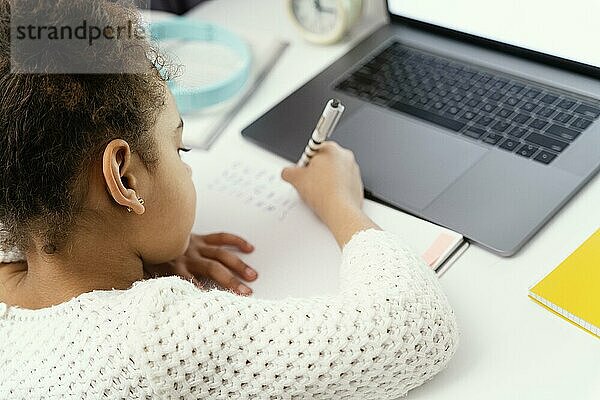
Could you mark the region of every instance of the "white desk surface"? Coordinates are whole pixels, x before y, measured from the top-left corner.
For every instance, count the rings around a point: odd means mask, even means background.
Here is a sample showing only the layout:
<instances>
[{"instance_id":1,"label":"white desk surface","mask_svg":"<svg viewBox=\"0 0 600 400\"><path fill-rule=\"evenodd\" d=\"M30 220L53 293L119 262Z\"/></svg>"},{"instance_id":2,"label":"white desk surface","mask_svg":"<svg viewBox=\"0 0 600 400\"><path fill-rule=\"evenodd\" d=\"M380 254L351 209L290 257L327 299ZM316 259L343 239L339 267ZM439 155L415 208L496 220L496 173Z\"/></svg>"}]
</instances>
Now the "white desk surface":
<instances>
[{"instance_id":1,"label":"white desk surface","mask_svg":"<svg viewBox=\"0 0 600 400\"><path fill-rule=\"evenodd\" d=\"M442 284L455 310L461 329L461 344L449 367L429 382L409 394L408 399L600 399L600 341L543 309L527 298L528 288L556 266L600 226L600 176L597 176L513 258L502 258L473 245L442 278ZM212 0L189 12L191 17L217 22L232 29L254 30L271 34L291 42L290 47L258 91L239 113L215 147L235 145L248 147L249 151L264 151L242 139L240 133L243 128L350 49L351 45L386 21L383 0L368 0L367 16L344 43L326 47L308 44L300 38L285 13L285 2L281 0Z\"/></svg>"}]
</instances>

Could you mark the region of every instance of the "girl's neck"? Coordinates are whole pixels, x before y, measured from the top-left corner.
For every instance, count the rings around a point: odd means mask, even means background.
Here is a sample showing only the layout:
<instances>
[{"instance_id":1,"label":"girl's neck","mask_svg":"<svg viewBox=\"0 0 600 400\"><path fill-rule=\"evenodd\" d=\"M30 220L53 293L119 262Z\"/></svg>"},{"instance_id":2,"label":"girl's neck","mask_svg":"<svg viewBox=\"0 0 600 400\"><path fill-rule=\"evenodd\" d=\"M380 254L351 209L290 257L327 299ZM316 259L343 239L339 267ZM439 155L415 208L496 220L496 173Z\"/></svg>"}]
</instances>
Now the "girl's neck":
<instances>
[{"instance_id":1,"label":"girl's neck","mask_svg":"<svg viewBox=\"0 0 600 400\"><path fill-rule=\"evenodd\" d=\"M77 247L70 247L67 254L63 253L50 256L41 254L35 251L27 253L27 263L18 263L5 265L0 267L0 302L29 309L39 309L62 303L81 294L95 290L128 289L136 281L141 280L144 276L142 260L132 252L128 253L122 246L107 246L108 243L86 246L80 242Z\"/></svg>"}]
</instances>

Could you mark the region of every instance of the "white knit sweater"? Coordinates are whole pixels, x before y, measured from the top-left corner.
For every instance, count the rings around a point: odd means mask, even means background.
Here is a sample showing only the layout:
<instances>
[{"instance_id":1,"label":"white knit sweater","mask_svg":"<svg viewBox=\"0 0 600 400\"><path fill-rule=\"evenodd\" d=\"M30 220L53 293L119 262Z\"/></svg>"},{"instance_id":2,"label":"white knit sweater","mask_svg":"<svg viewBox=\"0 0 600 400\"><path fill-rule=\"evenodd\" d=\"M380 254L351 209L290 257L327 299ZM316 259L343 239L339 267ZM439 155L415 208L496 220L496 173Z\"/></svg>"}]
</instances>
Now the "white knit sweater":
<instances>
[{"instance_id":1,"label":"white knit sweater","mask_svg":"<svg viewBox=\"0 0 600 400\"><path fill-rule=\"evenodd\" d=\"M444 368L456 349L458 338L455 318L435 276L420 258L392 234L374 230L358 232L343 249L340 294L336 296L272 301L241 297L221 290L202 291L183 279L172 277L138 281L128 290L96 291L83 294L64 303L40 310L28 310L0 303L0 399L306 399L397 399Z\"/></svg>"}]
</instances>

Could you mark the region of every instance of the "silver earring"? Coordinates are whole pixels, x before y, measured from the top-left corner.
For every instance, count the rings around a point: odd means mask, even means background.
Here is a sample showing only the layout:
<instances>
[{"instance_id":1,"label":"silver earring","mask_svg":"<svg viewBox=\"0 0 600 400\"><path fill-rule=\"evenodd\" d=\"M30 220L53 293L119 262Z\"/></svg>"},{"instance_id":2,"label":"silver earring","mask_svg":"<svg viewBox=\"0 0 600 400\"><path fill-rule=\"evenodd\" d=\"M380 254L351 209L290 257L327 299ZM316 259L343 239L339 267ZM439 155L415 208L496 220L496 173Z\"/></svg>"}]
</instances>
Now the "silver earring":
<instances>
[{"instance_id":1,"label":"silver earring","mask_svg":"<svg viewBox=\"0 0 600 400\"><path fill-rule=\"evenodd\" d=\"M142 205L146 204L145 203L144 199L142 197L138 197L138 202ZM129 207L127 207L127 212L130 213L132 212L132 209Z\"/></svg>"}]
</instances>

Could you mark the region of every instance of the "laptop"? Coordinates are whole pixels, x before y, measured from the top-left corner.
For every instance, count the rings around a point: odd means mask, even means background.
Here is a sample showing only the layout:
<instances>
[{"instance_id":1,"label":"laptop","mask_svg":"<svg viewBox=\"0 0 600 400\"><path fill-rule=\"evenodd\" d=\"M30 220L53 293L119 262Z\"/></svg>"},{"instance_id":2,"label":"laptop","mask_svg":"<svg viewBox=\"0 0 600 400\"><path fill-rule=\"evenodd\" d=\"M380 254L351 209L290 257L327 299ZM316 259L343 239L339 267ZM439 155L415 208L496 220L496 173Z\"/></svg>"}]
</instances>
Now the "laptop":
<instances>
[{"instance_id":1,"label":"laptop","mask_svg":"<svg viewBox=\"0 0 600 400\"><path fill-rule=\"evenodd\" d=\"M361 168L367 196L460 233L470 240L502 256L514 255L600 168L600 53L595 42L600 35L600 26L591 16L600 14L600 4L595 0L581 0L552 4L539 0L516 2L465 0L389 0L387 4L390 20L317 76L242 131L244 137L291 161L299 159L327 99L338 98L346 105L346 112L332 139L353 150Z\"/></svg>"}]
</instances>

